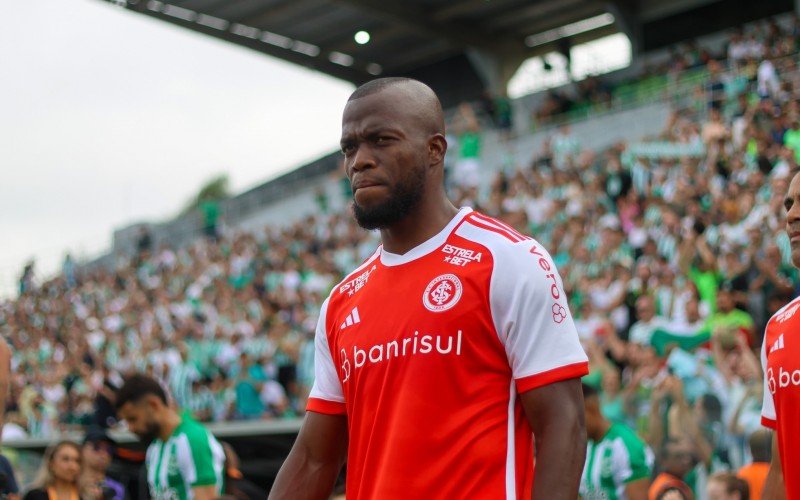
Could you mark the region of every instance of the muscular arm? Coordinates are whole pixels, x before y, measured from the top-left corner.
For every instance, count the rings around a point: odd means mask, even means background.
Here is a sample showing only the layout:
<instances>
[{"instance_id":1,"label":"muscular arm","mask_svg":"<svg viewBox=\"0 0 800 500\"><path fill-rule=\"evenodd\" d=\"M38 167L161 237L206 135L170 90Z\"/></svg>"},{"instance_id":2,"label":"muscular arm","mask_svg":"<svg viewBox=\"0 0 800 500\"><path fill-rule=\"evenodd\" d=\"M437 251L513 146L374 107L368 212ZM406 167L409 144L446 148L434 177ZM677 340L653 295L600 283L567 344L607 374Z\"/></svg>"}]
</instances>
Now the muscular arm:
<instances>
[{"instance_id":1,"label":"muscular arm","mask_svg":"<svg viewBox=\"0 0 800 500\"><path fill-rule=\"evenodd\" d=\"M650 478L643 478L638 480L625 484L625 492L629 500L647 500L648 494L648 490L650 486Z\"/></svg>"},{"instance_id":2,"label":"muscular arm","mask_svg":"<svg viewBox=\"0 0 800 500\"><path fill-rule=\"evenodd\" d=\"M298 436L287 458L279 472L269 497L272 500L286 499L299 500L327 499L331 493L337 477L346 458L347 450L347 420L345 415L329 415L313 412L308 412Z\"/></svg>"},{"instance_id":3,"label":"muscular arm","mask_svg":"<svg viewBox=\"0 0 800 500\"><path fill-rule=\"evenodd\" d=\"M779 451L777 436L777 431L773 431L772 454L772 458L769 471L765 483L762 495L763 500L783 500L786 498L785 491L785 485Z\"/></svg>"},{"instance_id":4,"label":"muscular arm","mask_svg":"<svg viewBox=\"0 0 800 500\"><path fill-rule=\"evenodd\" d=\"M584 407L580 379L574 378L537 388L521 394L521 400L528 420L535 436L536 460L533 499L546 500L576 499L586 454L586 434L584 418Z\"/></svg>"}]
</instances>

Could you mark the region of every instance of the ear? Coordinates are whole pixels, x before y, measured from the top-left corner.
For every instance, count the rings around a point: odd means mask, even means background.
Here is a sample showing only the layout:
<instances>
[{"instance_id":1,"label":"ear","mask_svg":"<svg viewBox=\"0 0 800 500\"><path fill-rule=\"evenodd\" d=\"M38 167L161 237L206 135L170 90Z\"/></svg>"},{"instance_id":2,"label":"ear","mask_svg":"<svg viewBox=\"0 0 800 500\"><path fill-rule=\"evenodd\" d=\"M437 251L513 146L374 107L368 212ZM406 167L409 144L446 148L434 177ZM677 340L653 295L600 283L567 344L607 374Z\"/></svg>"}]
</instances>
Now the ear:
<instances>
[{"instance_id":1,"label":"ear","mask_svg":"<svg viewBox=\"0 0 800 500\"><path fill-rule=\"evenodd\" d=\"M429 165L436 165L443 164L447 148L447 142L445 138L442 134L438 133L431 136L428 140Z\"/></svg>"}]
</instances>

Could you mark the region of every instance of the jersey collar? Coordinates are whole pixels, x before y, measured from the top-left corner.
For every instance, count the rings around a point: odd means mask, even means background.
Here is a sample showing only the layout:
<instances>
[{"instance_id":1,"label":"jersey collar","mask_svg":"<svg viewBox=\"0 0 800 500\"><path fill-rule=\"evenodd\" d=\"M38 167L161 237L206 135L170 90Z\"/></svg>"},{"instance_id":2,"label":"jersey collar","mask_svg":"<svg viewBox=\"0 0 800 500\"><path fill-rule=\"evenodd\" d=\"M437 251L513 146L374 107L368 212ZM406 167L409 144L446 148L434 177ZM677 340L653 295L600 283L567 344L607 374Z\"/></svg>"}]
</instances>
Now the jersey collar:
<instances>
[{"instance_id":1,"label":"jersey collar","mask_svg":"<svg viewBox=\"0 0 800 500\"><path fill-rule=\"evenodd\" d=\"M380 250L380 259L382 264L390 267L405 264L422 257L434 251L443 245L452 232L465 216L472 212L472 209L468 207L462 207L456 215L441 231L424 242L403 254L396 254L388 252L381 245Z\"/></svg>"}]
</instances>

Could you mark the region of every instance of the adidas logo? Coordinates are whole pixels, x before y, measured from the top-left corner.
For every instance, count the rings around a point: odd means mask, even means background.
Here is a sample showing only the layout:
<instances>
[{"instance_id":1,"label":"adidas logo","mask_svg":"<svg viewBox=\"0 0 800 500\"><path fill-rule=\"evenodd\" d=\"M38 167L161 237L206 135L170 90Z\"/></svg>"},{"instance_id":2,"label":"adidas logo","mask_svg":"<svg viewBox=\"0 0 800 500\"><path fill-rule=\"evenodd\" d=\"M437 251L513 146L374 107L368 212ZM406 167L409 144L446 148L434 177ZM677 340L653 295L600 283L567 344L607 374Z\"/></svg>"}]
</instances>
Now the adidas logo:
<instances>
[{"instance_id":1,"label":"adidas logo","mask_svg":"<svg viewBox=\"0 0 800 500\"><path fill-rule=\"evenodd\" d=\"M770 348L769 352L770 354L785 347L784 338L784 334L782 333Z\"/></svg>"},{"instance_id":2,"label":"adidas logo","mask_svg":"<svg viewBox=\"0 0 800 500\"><path fill-rule=\"evenodd\" d=\"M343 330L348 327L361 322L361 321L357 307L354 307L349 315L348 314L345 320L341 325L340 329Z\"/></svg>"}]
</instances>

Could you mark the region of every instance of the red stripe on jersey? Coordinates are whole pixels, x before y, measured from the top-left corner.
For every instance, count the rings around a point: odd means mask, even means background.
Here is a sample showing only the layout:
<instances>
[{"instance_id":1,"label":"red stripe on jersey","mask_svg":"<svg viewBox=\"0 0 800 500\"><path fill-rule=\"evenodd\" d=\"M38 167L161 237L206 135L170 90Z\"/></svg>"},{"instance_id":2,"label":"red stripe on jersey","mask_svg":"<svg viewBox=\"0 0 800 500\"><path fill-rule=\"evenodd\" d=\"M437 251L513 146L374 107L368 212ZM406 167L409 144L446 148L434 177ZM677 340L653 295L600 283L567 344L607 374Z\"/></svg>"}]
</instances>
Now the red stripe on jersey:
<instances>
[{"instance_id":1,"label":"red stripe on jersey","mask_svg":"<svg viewBox=\"0 0 800 500\"><path fill-rule=\"evenodd\" d=\"M589 373L589 367L588 362L579 362L557 368L530 376L521 378L515 381L518 393L522 393L549 384L568 379L580 377Z\"/></svg>"},{"instance_id":2,"label":"red stripe on jersey","mask_svg":"<svg viewBox=\"0 0 800 500\"><path fill-rule=\"evenodd\" d=\"M481 228L498 234L515 243L523 241L522 239L509 232L508 231L497 226L486 223L481 220L474 218L470 218L470 223Z\"/></svg>"},{"instance_id":3,"label":"red stripe on jersey","mask_svg":"<svg viewBox=\"0 0 800 500\"><path fill-rule=\"evenodd\" d=\"M502 220L492 218L479 213L475 213L475 217L476 217L487 223L498 226L507 230L518 237L524 240L529 240L533 239L530 236L524 235L508 224L501 221Z\"/></svg>"},{"instance_id":4,"label":"red stripe on jersey","mask_svg":"<svg viewBox=\"0 0 800 500\"><path fill-rule=\"evenodd\" d=\"M346 414L346 407L344 403L335 402L317 398L308 398L306 409L308 411L332 415L341 415Z\"/></svg>"},{"instance_id":5,"label":"red stripe on jersey","mask_svg":"<svg viewBox=\"0 0 800 500\"><path fill-rule=\"evenodd\" d=\"M774 420L769 419L763 416L761 418L761 424L764 426L769 428L773 430L777 430L777 422Z\"/></svg>"}]
</instances>

